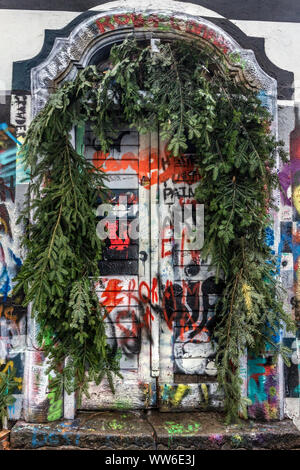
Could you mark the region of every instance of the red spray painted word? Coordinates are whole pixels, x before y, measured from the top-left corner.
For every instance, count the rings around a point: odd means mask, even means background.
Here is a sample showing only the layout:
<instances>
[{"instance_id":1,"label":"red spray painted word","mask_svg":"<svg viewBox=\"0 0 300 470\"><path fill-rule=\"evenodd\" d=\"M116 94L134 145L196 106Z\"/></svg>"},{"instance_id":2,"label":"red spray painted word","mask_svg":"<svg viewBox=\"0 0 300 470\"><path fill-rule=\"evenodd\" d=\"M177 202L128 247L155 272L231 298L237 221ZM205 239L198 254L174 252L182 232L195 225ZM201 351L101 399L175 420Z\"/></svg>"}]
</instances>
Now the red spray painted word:
<instances>
[{"instance_id":1,"label":"red spray painted word","mask_svg":"<svg viewBox=\"0 0 300 470\"><path fill-rule=\"evenodd\" d=\"M101 151L95 152L93 156L93 163L96 168L100 168L105 172L109 173L114 172L118 172L131 168L138 174L140 182L146 189L150 189L150 186L159 183L163 183L170 180L176 183L181 182L190 185L200 181L200 176L192 161L184 157L172 157L171 153L165 149L163 156L159 155L157 149L153 148L146 148L141 151L138 156L131 152L127 152L123 154L121 159L116 159L109 156L109 152L105 154ZM151 170L151 179L150 176L150 168Z\"/></svg>"},{"instance_id":2,"label":"red spray painted word","mask_svg":"<svg viewBox=\"0 0 300 470\"><path fill-rule=\"evenodd\" d=\"M126 14L117 14L110 16L106 16L99 18L95 22L101 35L102 34L108 31L112 31L117 28L131 25L136 28L149 27L164 30L174 30L184 32L198 36L211 43L218 48L226 55L229 51L229 46L223 36L206 25L197 22L193 20L185 21L176 18L161 15L151 14L146 16L141 14L128 13Z\"/></svg>"}]
</instances>

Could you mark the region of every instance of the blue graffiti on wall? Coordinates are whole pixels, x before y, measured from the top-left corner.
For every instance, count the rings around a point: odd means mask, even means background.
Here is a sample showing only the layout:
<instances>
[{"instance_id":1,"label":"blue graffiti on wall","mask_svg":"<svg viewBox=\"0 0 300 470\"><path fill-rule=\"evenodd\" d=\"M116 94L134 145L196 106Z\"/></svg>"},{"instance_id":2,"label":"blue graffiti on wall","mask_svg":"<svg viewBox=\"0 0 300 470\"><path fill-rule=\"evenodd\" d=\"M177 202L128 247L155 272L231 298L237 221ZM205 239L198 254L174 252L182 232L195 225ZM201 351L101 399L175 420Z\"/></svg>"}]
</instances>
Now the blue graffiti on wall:
<instances>
[{"instance_id":1,"label":"blue graffiti on wall","mask_svg":"<svg viewBox=\"0 0 300 470\"><path fill-rule=\"evenodd\" d=\"M0 151L0 173L1 177L6 184L10 184L12 179L12 185L15 186L16 182L16 164L18 151L22 144L9 130L8 124L4 123L0 123L0 131L4 132L14 143L13 147L6 150Z\"/></svg>"},{"instance_id":2,"label":"blue graffiti on wall","mask_svg":"<svg viewBox=\"0 0 300 470\"><path fill-rule=\"evenodd\" d=\"M21 259L13 252L13 236L11 226L10 213L9 215L10 207L7 203L14 203L14 191L16 176L16 165L17 151L21 144L9 130L7 123L0 123L0 131L4 132L14 144L13 147L0 152L0 198L3 203L0 206L0 234L6 238L4 243L0 241L0 296L2 296L5 302L12 289L12 281L22 263Z\"/></svg>"},{"instance_id":3,"label":"blue graffiti on wall","mask_svg":"<svg viewBox=\"0 0 300 470\"><path fill-rule=\"evenodd\" d=\"M12 290L12 284L11 280L16 276L18 268L23 264L20 258L14 254L12 250L8 248L9 261L7 264L5 257L4 251L1 243L0 245L0 262L2 266L0 274L0 295L3 296L3 300L6 301L9 294Z\"/></svg>"}]
</instances>

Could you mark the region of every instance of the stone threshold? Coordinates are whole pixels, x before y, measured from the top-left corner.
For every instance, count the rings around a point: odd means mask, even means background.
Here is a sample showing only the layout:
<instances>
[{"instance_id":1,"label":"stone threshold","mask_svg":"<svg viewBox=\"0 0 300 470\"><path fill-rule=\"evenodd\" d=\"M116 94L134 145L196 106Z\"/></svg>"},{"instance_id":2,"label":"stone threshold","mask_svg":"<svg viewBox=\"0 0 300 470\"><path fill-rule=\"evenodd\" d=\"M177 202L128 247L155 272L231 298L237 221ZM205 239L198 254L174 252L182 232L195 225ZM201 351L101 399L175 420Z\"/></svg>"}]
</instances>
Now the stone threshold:
<instances>
[{"instance_id":1,"label":"stone threshold","mask_svg":"<svg viewBox=\"0 0 300 470\"><path fill-rule=\"evenodd\" d=\"M10 432L10 449L15 450L27 449L40 450L46 449L61 450L183 450L189 451L198 450L230 450L239 449L262 450L285 450L300 449L300 432L290 419L272 422L244 421L239 424L227 426L224 423L224 415L216 412L169 412L163 413L156 410L146 411L125 411L79 412L75 420L63 420L40 424L18 421L12 428Z\"/></svg>"}]
</instances>

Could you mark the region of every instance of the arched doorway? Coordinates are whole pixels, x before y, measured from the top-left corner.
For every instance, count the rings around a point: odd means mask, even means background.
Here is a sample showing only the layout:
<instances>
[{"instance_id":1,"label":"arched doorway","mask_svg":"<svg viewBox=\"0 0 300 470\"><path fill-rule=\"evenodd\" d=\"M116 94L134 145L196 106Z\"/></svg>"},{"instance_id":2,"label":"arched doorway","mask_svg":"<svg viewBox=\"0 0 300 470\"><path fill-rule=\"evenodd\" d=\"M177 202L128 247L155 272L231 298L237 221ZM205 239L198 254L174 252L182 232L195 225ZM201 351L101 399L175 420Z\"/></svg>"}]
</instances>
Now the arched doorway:
<instances>
[{"instance_id":1,"label":"arched doorway","mask_svg":"<svg viewBox=\"0 0 300 470\"><path fill-rule=\"evenodd\" d=\"M194 180L192 152L181 161L169 161L164 143L159 140L159 131L142 139L128 130L120 128L120 140L105 159L98 148L92 149L92 160L103 162L113 180L120 185L110 186L115 195L131 189L135 191L128 197L137 199L140 220L145 223L147 236L137 246L128 244L128 257L132 253L133 259L115 258L116 272L104 272L99 282L99 298L113 313L109 319L111 331L119 330L119 338L111 332L112 341L119 340L124 346L124 380L117 383L117 397L111 396L105 384L91 387L91 398L83 401L84 409L127 408L145 408L159 405L163 410L221 406L221 398L218 394L213 359L213 347L209 340L209 326L202 321L205 316L209 322L218 293L211 274L201 262L199 254L186 248L183 235L176 250L168 226L165 234L161 233L158 223L162 214L172 212L172 205L177 198L184 203L192 202ZM91 63L98 63L104 60L111 45L133 35L139 40L147 41L197 38L200 44L210 48L213 54L225 56L234 80L243 80L248 86L257 90L274 116L273 129L276 135L276 81L264 73L257 63L253 52L244 50L226 33L207 20L172 12L150 11L120 11L93 15L76 26L68 38L58 39L47 59L31 70L32 116L42 109L51 91L61 83L74 77L79 69ZM32 329L26 362L25 415L28 421L58 418L63 403L54 404L47 396L47 379L41 351L36 352L35 333L36 324L29 319ZM64 417L70 417L74 415L75 403L70 396L64 395ZM78 131L74 135L74 141L86 151L89 146L89 138L86 132L82 137ZM243 393L247 394L247 359L245 355ZM153 213L151 202L158 198L159 203L154 206L160 215ZM117 257L122 250L107 248ZM34 369L40 381L33 386ZM281 373L276 371L279 395ZM163 313L165 323L159 321L158 309ZM203 337L193 342L193 331ZM280 400L278 400L278 418L280 414ZM126 264L125 273L120 272ZM192 319L189 326L186 318ZM109 257L111 267L113 259Z\"/></svg>"}]
</instances>

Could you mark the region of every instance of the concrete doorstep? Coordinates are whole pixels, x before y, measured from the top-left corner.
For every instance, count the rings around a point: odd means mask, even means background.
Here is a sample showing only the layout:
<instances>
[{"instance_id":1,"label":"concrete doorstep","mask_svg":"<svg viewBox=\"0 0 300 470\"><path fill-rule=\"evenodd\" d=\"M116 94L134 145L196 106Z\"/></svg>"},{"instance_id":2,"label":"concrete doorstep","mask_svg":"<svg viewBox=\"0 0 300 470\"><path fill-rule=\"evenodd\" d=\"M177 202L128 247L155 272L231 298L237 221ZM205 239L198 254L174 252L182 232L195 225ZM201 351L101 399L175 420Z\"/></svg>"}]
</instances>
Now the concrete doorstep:
<instances>
[{"instance_id":1,"label":"concrete doorstep","mask_svg":"<svg viewBox=\"0 0 300 470\"><path fill-rule=\"evenodd\" d=\"M96 450L227 450L241 449L262 450L283 450L300 449L300 433L291 420L268 422L247 421L237 425L224 426L224 415L214 412L197 412L163 413L156 410L146 412L135 411L79 412L75 420L64 420L43 424L36 424L19 421L14 425L10 432L10 449L15 450L30 449L41 450L45 449Z\"/></svg>"}]
</instances>

